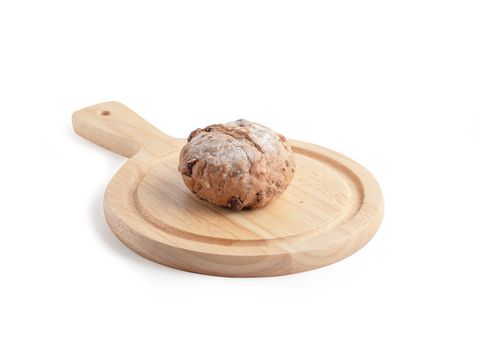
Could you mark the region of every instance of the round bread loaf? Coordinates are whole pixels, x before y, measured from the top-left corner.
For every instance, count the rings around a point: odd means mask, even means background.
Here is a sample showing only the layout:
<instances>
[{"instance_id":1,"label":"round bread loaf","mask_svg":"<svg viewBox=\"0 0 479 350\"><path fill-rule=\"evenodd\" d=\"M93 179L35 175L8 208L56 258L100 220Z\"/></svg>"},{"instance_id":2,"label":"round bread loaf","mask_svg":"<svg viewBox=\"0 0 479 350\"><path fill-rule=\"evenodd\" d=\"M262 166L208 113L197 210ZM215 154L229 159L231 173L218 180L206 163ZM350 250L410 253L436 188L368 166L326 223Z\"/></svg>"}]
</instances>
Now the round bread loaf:
<instances>
[{"instance_id":1,"label":"round bread loaf","mask_svg":"<svg viewBox=\"0 0 479 350\"><path fill-rule=\"evenodd\" d=\"M237 210L263 207L285 190L294 176L295 166L293 153L284 136L266 127L246 120L242 119L228 123L211 125L202 129L197 129L189 135L187 144L181 150L178 168L187 187L199 198L215 204Z\"/></svg>"}]
</instances>

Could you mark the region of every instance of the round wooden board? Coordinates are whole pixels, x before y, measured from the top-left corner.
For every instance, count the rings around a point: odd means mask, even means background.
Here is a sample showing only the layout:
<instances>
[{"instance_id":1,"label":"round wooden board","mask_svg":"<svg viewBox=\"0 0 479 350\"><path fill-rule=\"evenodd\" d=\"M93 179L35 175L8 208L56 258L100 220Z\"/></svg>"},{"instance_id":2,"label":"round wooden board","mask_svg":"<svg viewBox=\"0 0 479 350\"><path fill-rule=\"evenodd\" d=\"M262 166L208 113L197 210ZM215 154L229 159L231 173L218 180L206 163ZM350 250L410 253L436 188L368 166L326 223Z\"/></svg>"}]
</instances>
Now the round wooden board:
<instances>
[{"instance_id":1,"label":"round wooden board","mask_svg":"<svg viewBox=\"0 0 479 350\"><path fill-rule=\"evenodd\" d=\"M325 266L352 254L369 241L379 226L383 212L383 201L381 191L374 177L362 166L342 155L319 146L297 141L290 141L294 151L297 165L295 177L286 191L268 206L255 210L234 211L199 200L186 188L177 169L179 152L186 141L171 138L162 133L124 106L114 101L83 109L73 114L73 125L78 134L104 147L131 158L114 177L106 190L104 205L107 222L119 239L133 250L151 260L176 268L199 273L227 276L268 276L289 274Z\"/></svg>"}]
</instances>

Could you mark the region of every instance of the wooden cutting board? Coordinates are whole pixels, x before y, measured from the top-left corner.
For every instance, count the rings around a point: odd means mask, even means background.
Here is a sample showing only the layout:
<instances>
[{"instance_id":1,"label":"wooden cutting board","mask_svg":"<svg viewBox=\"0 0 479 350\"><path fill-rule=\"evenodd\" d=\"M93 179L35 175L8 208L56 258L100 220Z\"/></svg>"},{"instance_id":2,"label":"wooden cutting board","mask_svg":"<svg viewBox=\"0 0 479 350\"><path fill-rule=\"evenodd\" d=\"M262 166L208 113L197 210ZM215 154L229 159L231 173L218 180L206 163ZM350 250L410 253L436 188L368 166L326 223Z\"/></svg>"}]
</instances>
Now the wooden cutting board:
<instances>
[{"instance_id":1,"label":"wooden cutting board","mask_svg":"<svg viewBox=\"0 0 479 350\"><path fill-rule=\"evenodd\" d=\"M379 227L383 213L383 198L379 185L371 174L359 164L340 154L313 144L290 140L296 159L296 174L288 189L278 198L262 209L238 212L216 206L198 199L186 188L177 169L179 153L186 140L173 138L161 132L125 106L116 102L107 102L79 110L73 114L73 127L78 134L98 145L129 158L108 185L104 199L104 212L110 228L123 243L136 252L153 261L176 268L199 273L226 276L269 276L289 274L325 266L351 255L369 241ZM200 126L192 125L191 130Z\"/></svg>"}]
</instances>

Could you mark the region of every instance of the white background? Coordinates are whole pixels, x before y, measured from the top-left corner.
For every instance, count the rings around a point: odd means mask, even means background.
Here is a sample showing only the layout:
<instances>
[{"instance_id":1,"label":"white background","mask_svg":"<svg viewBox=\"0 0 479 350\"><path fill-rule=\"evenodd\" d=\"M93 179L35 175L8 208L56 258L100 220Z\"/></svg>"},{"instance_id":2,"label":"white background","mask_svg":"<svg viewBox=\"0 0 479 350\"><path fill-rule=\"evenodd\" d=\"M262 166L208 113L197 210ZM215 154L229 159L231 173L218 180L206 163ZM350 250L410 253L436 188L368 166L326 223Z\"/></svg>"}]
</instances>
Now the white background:
<instances>
[{"instance_id":1,"label":"white background","mask_svg":"<svg viewBox=\"0 0 479 350\"><path fill-rule=\"evenodd\" d=\"M0 142L1 146L0 341L1 349L84 349L88 348L207 349L338 349L342 348L397 349L414 348L479 349L479 184L479 6L477 1L414 1L237 1L106 2L96 1L0 1ZM231 279L185 273L150 262L128 250L109 232L102 215L102 194L109 180L125 160L78 137L71 129L71 112L107 100L120 100L168 134L181 138L197 127L242 117L265 124L291 138L304 140L335 149L357 160L375 174L384 191L386 209L383 223L374 239L355 255L326 268L281 278Z\"/></svg>"}]
</instances>

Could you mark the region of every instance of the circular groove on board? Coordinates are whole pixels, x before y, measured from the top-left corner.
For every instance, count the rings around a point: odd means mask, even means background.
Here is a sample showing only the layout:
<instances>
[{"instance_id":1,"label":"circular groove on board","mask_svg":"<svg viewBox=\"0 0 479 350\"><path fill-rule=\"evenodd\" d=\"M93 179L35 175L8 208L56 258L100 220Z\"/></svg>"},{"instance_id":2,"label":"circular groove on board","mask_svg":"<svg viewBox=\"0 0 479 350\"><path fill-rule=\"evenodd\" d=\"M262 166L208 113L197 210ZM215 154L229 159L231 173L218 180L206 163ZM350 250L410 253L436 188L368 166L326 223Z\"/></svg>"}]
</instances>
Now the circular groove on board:
<instances>
[{"instance_id":1,"label":"circular groove on board","mask_svg":"<svg viewBox=\"0 0 479 350\"><path fill-rule=\"evenodd\" d=\"M178 154L174 153L149 165L146 171L138 180L136 189L132 192L134 207L138 215L160 231L180 238L209 244L227 246L266 246L278 243L288 243L324 234L348 221L360 210L364 197L362 185L357 175L344 165L333 159L321 154L294 147L297 165L297 172L293 181L285 192L280 197L264 208L252 211L235 212L199 200L186 188L177 169ZM268 224L274 219L274 225Z\"/></svg>"}]
</instances>

